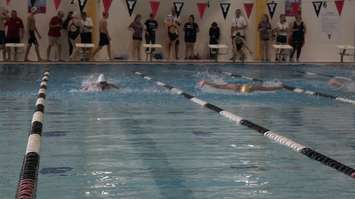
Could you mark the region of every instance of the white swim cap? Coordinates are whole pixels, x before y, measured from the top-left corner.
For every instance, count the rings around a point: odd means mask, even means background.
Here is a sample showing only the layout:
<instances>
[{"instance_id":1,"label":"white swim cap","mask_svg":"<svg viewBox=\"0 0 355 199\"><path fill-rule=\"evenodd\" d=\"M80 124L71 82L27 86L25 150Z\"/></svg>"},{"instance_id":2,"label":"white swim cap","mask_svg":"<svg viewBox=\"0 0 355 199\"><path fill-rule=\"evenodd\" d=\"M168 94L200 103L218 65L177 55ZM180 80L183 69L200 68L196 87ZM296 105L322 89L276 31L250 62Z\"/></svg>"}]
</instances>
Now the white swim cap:
<instances>
[{"instance_id":1,"label":"white swim cap","mask_svg":"<svg viewBox=\"0 0 355 199\"><path fill-rule=\"evenodd\" d=\"M106 82L106 80L104 74L100 74L97 80L97 83Z\"/></svg>"},{"instance_id":2,"label":"white swim cap","mask_svg":"<svg viewBox=\"0 0 355 199\"><path fill-rule=\"evenodd\" d=\"M37 6L36 8L35 6L31 8L31 13L36 13L38 9L37 10Z\"/></svg>"}]
</instances>

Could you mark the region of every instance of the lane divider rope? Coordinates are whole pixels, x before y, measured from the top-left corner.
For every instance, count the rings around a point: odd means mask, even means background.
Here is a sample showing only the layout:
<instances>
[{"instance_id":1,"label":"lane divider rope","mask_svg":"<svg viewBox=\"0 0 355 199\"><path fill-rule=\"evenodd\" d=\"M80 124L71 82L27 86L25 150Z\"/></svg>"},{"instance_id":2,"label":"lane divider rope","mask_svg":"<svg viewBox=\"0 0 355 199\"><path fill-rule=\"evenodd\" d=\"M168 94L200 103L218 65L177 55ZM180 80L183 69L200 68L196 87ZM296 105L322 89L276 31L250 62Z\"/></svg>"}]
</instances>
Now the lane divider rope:
<instances>
[{"instance_id":1,"label":"lane divider rope","mask_svg":"<svg viewBox=\"0 0 355 199\"><path fill-rule=\"evenodd\" d=\"M41 139L43 124L45 104L47 85L48 80L49 76L49 72L44 72L43 77L42 77L35 106L35 111L33 114L31 125L31 130L29 134L27 146L21 170L19 181L17 187L16 195L16 199L35 199L36 197L37 182L40 157L40 149Z\"/></svg>"},{"instance_id":2,"label":"lane divider rope","mask_svg":"<svg viewBox=\"0 0 355 199\"><path fill-rule=\"evenodd\" d=\"M355 105L355 100L349 99L350 98L345 98L328 94L314 91L307 90L302 88L299 88L287 85L283 83L282 82L282 87L287 90L292 92L300 94L304 94L312 96L317 96L326 98L338 101L345 103L349 103L350 104ZM246 76L228 72L222 72L222 73L232 77L247 79L247 80L259 82L266 82L263 80Z\"/></svg>"},{"instance_id":3,"label":"lane divider rope","mask_svg":"<svg viewBox=\"0 0 355 199\"><path fill-rule=\"evenodd\" d=\"M295 72L300 73L305 75L314 76L320 76L330 78L337 78L344 79L344 78L349 80L354 81L353 79L346 77L333 75L321 73L309 72L307 71L295 70Z\"/></svg>"},{"instance_id":4,"label":"lane divider rope","mask_svg":"<svg viewBox=\"0 0 355 199\"><path fill-rule=\"evenodd\" d=\"M255 131L279 144L286 146L291 149L304 155L311 159L315 160L344 174L353 178L355 178L355 171L354 169L324 155L308 147L302 145L288 138L278 134L268 129L263 127L232 113L212 104L198 98L170 85L166 84L162 82L153 80L154 79L140 72L135 72L136 75L150 81L154 81L157 85L165 88L173 92L186 98L193 102L213 111L226 118L238 124L246 127ZM180 92L174 92L178 90Z\"/></svg>"}]
</instances>

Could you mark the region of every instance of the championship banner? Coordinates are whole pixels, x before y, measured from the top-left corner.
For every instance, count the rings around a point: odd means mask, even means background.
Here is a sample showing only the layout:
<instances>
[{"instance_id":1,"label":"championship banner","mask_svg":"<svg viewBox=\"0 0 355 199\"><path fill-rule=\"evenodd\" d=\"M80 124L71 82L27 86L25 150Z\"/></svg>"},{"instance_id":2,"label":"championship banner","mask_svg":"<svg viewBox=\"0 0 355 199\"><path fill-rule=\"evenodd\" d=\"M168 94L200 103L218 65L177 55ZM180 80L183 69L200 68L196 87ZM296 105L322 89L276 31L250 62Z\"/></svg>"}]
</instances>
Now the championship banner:
<instances>
[{"instance_id":1,"label":"championship banner","mask_svg":"<svg viewBox=\"0 0 355 199\"><path fill-rule=\"evenodd\" d=\"M55 0L53 1L54 3L55 8L57 11L61 3L61 0Z\"/></svg>"},{"instance_id":2,"label":"championship banner","mask_svg":"<svg viewBox=\"0 0 355 199\"><path fill-rule=\"evenodd\" d=\"M316 12L316 16L319 17L320 12L323 6L323 1L314 1L312 2L315 12Z\"/></svg>"},{"instance_id":3,"label":"championship banner","mask_svg":"<svg viewBox=\"0 0 355 199\"><path fill-rule=\"evenodd\" d=\"M344 0L336 0L335 2L337 10L339 14L339 16L341 16L344 5Z\"/></svg>"},{"instance_id":4,"label":"championship banner","mask_svg":"<svg viewBox=\"0 0 355 199\"><path fill-rule=\"evenodd\" d=\"M220 3L220 5L224 19L226 19L230 9L231 5L231 3Z\"/></svg>"},{"instance_id":5,"label":"championship banner","mask_svg":"<svg viewBox=\"0 0 355 199\"><path fill-rule=\"evenodd\" d=\"M160 1L155 1L154 0L150 1L150 3L151 11L154 17L155 17L159 9L160 5Z\"/></svg>"},{"instance_id":6,"label":"championship banner","mask_svg":"<svg viewBox=\"0 0 355 199\"><path fill-rule=\"evenodd\" d=\"M38 8L37 9L37 13L46 13L46 10L47 4L46 0L28 0L28 10L29 14L31 12L31 8L34 7Z\"/></svg>"},{"instance_id":7,"label":"championship banner","mask_svg":"<svg viewBox=\"0 0 355 199\"><path fill-rule=\"evenodd\" d=\"M206 3L199 2L201 3L197 3L197 5L199 13L200 18L203 18L205 12L208 6L208 4Z\"/></svg>"},{"instance_id":8,"label":"championship banner","mask_svg":"<svg viewBox=\"0 0 355 199\"><path fill-rule=\"evenodd\" d=\"M278 4L273 1L268 3L267 2L267 6L269 14L271 18L272 19L276 11L276 9Z\"/></svg>"},{"instance_id":9,"label":"championship banner","mask_svg":"<svg viewBox=\"0 0 355 199\"><path fill-rule=\"evenodd\" d=\"M103 0L103 4L104 10L105 13L109 13L109 10L111 6L112 2L112 0Z\"/></svg>"},{"instance_id":10,"label":"championship banner","mask_svg":"<svg viewBox=\"0 0 355 199\"><path fill-rule=\"evenodd\" d=\"M80 11L82 14L84 11L84 9L86 5L87 1L88 0L78 0Z\"/></svg>"},{"instance_id":11,"label":"championship banner","mask_svg":"<svg viewBox=\"0 0 355 199\"><path fill-rule=\"evenodd\" d=\"M137 0L126 0L126 2L128 10L130 16L132 16L133 12L137 2Z\"/></svg>"},{"instance_id":12,"label":"championship banner","mask_svg":"<svg viewBox=\"0 0 355 199\"><path fill-rule=\"evenodd\" d=\"M181 13L182 9L184 5L184 2L175 2L173 3L177 16L178 17L179 17Z\"/></svg>"},{"instance_id":13,"label":"championship banner","mask_svg":"<svg viewBox=\"0 0 355 199\"><path fill-rule=\"evenodd\" d=\"M244 8L248 18L250 18L250 16L252 12L254 4L255 3L244 3Z\"/></svg>"}]
</instances>

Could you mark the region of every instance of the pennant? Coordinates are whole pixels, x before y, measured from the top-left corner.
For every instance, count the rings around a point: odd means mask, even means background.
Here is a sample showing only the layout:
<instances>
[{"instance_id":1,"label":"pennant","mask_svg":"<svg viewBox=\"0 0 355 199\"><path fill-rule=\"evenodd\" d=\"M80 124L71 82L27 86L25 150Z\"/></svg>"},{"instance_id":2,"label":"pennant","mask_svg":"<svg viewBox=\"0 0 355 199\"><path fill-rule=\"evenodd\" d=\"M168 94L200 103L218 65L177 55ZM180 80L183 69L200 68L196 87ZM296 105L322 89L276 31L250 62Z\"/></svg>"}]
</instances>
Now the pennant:
<instances>
[{"instance_id":1,"label":"pennant","mask_svg":"<svg viewBox=\"0 0 355 199\"><path fill-rule=\"evenodd\" d=\"M126 0L126 2L128 10L130 16L132 16L133 12L137 2L137 0Z\"/></svg>"},{"instance_id":2,"label":"pennant","mask_svg":"<svg viewBox=\"0 0 355 199\"><path fill-rule=\"evenodd\" d=\"M56 10L58 10L59 7L61 3L61 0L54 0L54 5Z\"/></svg>"},{"instance_id":3,"label":"pennant","mask_svg":"<svg viewBox=\"0 0 355 199\"><path fill-rule=\"evenodd\" d=\"M231 3L220 3L220 5L223 15L224 19L226 19L231 6Z\"/></svg>"},{"instance_id":4,"label":"pennant","mask_svg":"<svg viewBox=\"0 0 355 199\"><path fill-rule=\"evenodd\" d=\"M276 4L273 0L272 2L268 3L267 4L268 9L269 13L269 14L271 18L272 19L276 11L277 6L277 2Z\"/></svg>"},{"instance_id":5,"label":"pennant","mask_svg":"<svg viewBox=\"0 0 355 199\"><path fill-rule=\"evenodd\" d=\"M296 2L294 3L292 3L292 15L295 16L301 12L300 3Z\"/></svg>"},{"instance_id":6,"label":"pennant","mask_svg":"<svg viewBox=\"0 0 355 199\"><path fill-rule=\"evenodd\" d=\"M178 17L179 17L181 13L182 9L184 5L184 2L175 2L173 3L177 16Z\"/></svg>"},{"instance_id":7,"label":"pennant","mask_svg":"<svg viewBox=\"0 0 355 199\"><path fill-rule=\"evenodd\" d=\"M335 2L339 15L340 16L341 16L344 4L344 0L336 0Z\"/></svg>"},{"instance_id":8,"label":"pennant","mask_svg":"<svg viewBox=\"0 0 355 199\"><path fill-rule=\"evenodd\" d=\"M153 15L153 16L157 16L156 15L159 9L160 3L160 1L155 1L154 0L150 1L151 10Z\"/></svg>"},{"instance_id":9,"label":"pennant","mask_svg":"<svg viewBox=\"0 0 355 199\"><path fill-rule=\"evenodd\" d=\"M313 6L317 16L318 18L323 4L323 1L313 1L312 4L313 2Z\"/></svg>"},{"instance_id":10,"label":"pennant","mask_svg":"<svg viewBox=\"0 0 355 199\"><path fill-rule=\"evenodd\" d=\"M251 14L253 9L254 3L244 3L244 8L248 18L249 18Z\"/></svg>"},{"instance_id":11,"label":"pennant","mask_svg":"<svg viewBox=\"0 0 355 199\"><path fill-rule=\"evenodd\" d=\"M83 12L87 2L87 0L78 0L80 11L82 14Z\"/></svg>"},{"instance_id":12,"label":"pennant","mask_svg":"<svg viewBox=\"0 0 355 199\"><path fill-rule=\"evenodd\" d=\"M36 2L36 0L31 0L30 3L31 3L31 7L34 7Z\"/></svg>"},{"instance_id":13,"label":"pennant","mask_svg":"<svg viewBox=\"0 0 355 199\"><path fill-rule=\"evenodd\" d=\"M103 0L103 5L105 14L106 13L108 13L112 3L112 0Z\"/></svg>"},{"instance_id":14,"label":"pennant","mask_svg":"<svg viewBox=\"0 0 355 199\"><path fill-rule=\"evenodd\" d=\"M208 7L208 4L206 3L197 3L199 14L201 19L202 18L203 18L205 12L207 7Z\"/></svg>"},{"instance_id":15,"label":"pennant","mask_svg":"<svg viewBox=\"0 0 355 199\"><path fill-rule=\"evenodd\" d=\"M10 0L6 0L6 5L8 6L10 2Z\"/></svg>"}]
</instances>

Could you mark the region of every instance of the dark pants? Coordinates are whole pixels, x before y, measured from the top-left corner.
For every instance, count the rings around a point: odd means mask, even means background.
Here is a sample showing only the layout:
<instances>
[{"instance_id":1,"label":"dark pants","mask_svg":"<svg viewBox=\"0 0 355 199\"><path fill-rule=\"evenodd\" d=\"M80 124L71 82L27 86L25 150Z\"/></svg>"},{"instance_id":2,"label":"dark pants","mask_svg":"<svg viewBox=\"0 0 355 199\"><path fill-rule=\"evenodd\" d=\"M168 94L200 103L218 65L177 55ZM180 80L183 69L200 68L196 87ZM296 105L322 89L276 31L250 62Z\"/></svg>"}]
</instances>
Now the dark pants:
<instances>
[{"instance_id":1,"label":"dark pants","mask_svg":"<svg viewBox=\"0 0 355 199\"><path fill-rule=\"evenodd\" d=\"M216 59L218 54L218 49L210 49L210 58ZM215 45L219 43L217 40L211 39L209 43L210 44Z\"/></svg>"},{"instance_id":2,"label":"dark pants","mask_svg":"<svg viewBox=\"0 0 355 199\"><path fill-rule=\"evenodd\" d=\"M297 51L297 59L301 58L300 57L303 45L303 41L293 41L292 44L293 49L291 54L290 57L292 59L296 51Z\"/></svg>"},{"instance_id":3,"label":"dark pants","mask_svg":"<svg viewBox=\"0 0 355 199\"><path fill-rule=\"evenodd\" d=\"M156 37L155 32L151 33L146 33L145 36L146 44L155 44L156 42ZM154 48L153 47L151 50L152 52L156 50ZM150 49L148 48L146 48L147 53Z\"/></svg>"}]
</instances>

